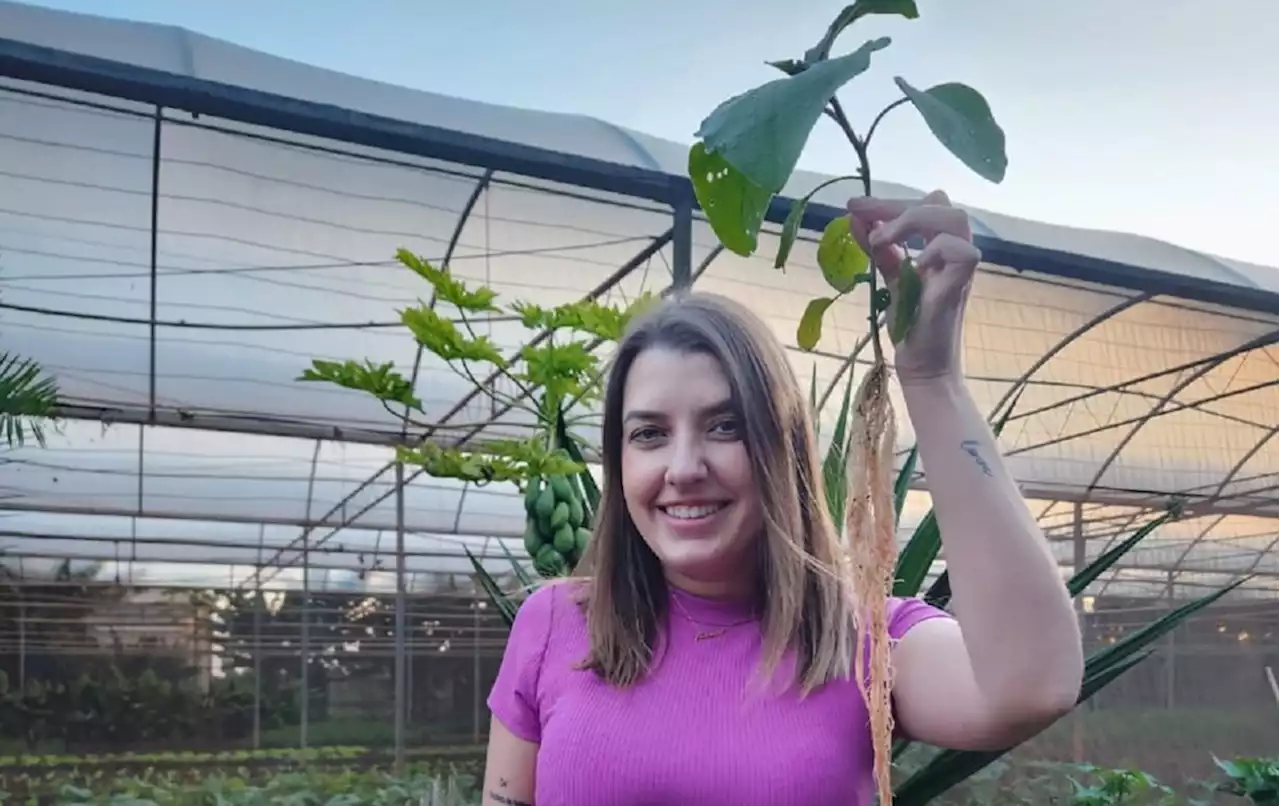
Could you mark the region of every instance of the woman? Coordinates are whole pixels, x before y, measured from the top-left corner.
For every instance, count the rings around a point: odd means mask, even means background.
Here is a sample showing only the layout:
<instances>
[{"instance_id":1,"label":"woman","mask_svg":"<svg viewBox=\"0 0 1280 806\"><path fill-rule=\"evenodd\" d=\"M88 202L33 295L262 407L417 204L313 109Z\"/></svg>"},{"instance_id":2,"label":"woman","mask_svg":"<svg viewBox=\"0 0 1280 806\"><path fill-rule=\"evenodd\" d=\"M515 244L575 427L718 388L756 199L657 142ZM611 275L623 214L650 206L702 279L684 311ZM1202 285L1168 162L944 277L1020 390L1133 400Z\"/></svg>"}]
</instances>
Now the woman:
<instances>
[{"instance_id":1,"label":"woman","mask_svg":"<svg viewBox=\"0 0 1280 806\"><path fill-rule=\"evenodd\" d=\"M619 346L606 386L603 438L605 485L599 517L580 581L545 586L529 596L518 613L489 703L492 714L483 803L507 806L588 806L872 804L871 739L866 706L852 677L856 624L840 569L840 536L825 511L819 458L807 405L782 348L763 323L745 308L716 297L689 295L666 302L634 324ZM928 476L951 578L955 617L913 599L889 602L896 730L916 740L954 749L999 749L1031 737L1074 706L1083 673L1077 622L1056 564L1006 469L989 428L963 384L960 357L963 308L980 256L971 239L967 216L937 192L917 202L856 199L848 203L852 229L893 290L902 252L894 245L921 236L928 245L915 259L924 283L917 325L895 352L895 367Z\"/></svg>"}]
</instances>

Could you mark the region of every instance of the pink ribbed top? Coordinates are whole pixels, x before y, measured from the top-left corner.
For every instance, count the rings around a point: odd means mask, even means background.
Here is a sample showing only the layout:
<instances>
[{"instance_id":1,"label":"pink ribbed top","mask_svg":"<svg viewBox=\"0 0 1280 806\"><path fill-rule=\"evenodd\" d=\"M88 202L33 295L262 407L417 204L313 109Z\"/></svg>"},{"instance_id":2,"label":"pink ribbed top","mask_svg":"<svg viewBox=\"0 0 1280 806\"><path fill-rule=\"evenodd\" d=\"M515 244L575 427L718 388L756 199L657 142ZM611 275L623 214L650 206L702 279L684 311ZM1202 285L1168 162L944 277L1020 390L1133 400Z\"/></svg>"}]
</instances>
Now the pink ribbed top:
<instances>
[{"instance_id":1,"label":"pink ribbed top","mask_svg":"<svg viewBox=\"0 0 1280 806\"><path fill-rule=\"evenodd\" d=\"M853 681L833 682L802 699L793 691L762 690L755 675L763 641L756 623L739 624L710 640L694 640L709 625L735 624L748 615L742 607L673 591L668 630L656 666L642 682L627 690L614 689L588 671L573 668L588 654L587 621L563 584L553 584L532 593L519 609L488 704L495 717L518 737L538 743L535 806L869 806L873 803L872 756L867 710ZM922 620L949 615L914 598L890 601L890 634L897 639Z\"/></svg>"}]
</instances>

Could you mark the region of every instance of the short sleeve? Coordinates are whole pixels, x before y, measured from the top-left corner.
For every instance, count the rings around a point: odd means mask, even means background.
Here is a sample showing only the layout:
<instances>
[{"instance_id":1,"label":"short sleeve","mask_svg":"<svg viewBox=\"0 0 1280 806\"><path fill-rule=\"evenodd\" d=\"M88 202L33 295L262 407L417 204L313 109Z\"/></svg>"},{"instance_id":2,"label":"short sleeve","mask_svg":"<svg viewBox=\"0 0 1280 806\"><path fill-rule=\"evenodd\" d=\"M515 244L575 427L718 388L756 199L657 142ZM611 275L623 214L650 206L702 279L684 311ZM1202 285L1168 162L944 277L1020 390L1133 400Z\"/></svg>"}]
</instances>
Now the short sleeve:
<instances>
[{"instance_id":1,"label":"short sleeve","mask_svg":"<svg viewBox=\"0 0 1280 806\"><path fill-rule=\"evenodd\" d=\"M514 735L529 742L541 742L541 722L538 692L538 685L552 622L555 585L549 585L533 591L519 607L508 637L499 671L487 701L491 713Z\"/></svg>"},{"instance_id":2,"label":"short sleeve","mask_svg":"<svg viewBox=\"0 0 1280 806\"><path fill-rule=\"evenodd\" d=\"M890 597L888 601L888 632L892 640L899 640L913 627L920 622L934 618L952 618L951 614L918 598L910 597Z\"/></svg>"}]
</instances>

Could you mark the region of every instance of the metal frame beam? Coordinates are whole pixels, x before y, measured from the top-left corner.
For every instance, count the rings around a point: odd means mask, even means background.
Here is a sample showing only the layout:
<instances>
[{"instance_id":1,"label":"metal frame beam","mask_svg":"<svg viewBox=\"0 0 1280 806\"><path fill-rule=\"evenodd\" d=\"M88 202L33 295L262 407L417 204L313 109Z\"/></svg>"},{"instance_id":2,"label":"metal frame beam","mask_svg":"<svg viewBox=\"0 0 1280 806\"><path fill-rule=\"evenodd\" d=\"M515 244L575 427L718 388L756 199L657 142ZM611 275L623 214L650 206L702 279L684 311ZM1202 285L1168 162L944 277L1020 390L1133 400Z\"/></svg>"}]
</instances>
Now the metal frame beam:
<instances>
[{"instance_id":1,"label":"metal frame beam","mask_svg":"<svg viewBox=\"0 0 1280 806\"><path fill-rule=\"evenodd\" d=\"M352 144L511 173L664 203L674 208L685 203L697 204L687 176L555 151L436 126L423 125L333 106L0 37L0 76L153 105ZM1273 314L1280 296L1267 290L1196 276L1184 276L1099 258L977 235L974 240L989 262L1020 271L1030 271ZM842 208L810 202L800 226L818 233L832 220L846 214ZM794 200L779 195L771 201L765 219L778 225L786 220Z\"/></svg>"}]
</instances>

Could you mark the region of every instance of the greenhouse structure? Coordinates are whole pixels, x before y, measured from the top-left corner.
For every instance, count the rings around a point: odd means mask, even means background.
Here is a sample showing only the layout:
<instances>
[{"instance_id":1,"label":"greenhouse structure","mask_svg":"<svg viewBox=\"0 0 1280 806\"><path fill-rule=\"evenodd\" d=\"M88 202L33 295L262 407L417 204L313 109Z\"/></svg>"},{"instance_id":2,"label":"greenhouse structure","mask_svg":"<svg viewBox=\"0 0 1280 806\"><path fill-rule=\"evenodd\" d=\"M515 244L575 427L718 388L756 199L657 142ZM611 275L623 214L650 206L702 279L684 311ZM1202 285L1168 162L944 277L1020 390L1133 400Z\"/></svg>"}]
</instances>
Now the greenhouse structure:
<instances>
[{"instance_id":1,"label":"greenhouse structure","mask_svg":"<svg viewBox=\"0 0 1280 806\"><path fill-rule=\"evenodd\" d=\"M687 146L585 117L508 108L376 83L267 55L180 29L60 12L0 0L0 351L34 359L57 381L62 402L43 446L31 440L0 455L0 671L9 690L104 670L252 702L180 728L143 724L116 738L0 726L0 756L45 741L73 753L129 747L249 748L270 746L482 744L487 728L486 698L507 632L477 587L466 549L508 581L511 553L523 557L524 507L515 486L455 484L395 463L393 446L431 440L451 447L528 434L525 414L491 405L469 381L419 347L396 313L431 293L394 255L408 248L510 302L628 301L691 286L749 303L790 347L797 376L817 379L829 434L846 380L867 370L864 300L841 299L814 351L794 346L803 306L825 286L815 258L817 233L844 205L839 187L819 191L785 273L771 263L788 204L825 178L800 171L772 206L757 256L744 259L722 249L697 208L686 173ZM970 388L992 413L1019 396L1000 443L1067 576L1179 500L1183 515L1155 530L1078 600L1087 642L1099 647L1191 599L1240 580L1240 586L1163 640L1157 653L1039 740L1038 754L1157 767L1274 751L1277 587L1277 269L1206 255L1145 237L1064 227L968 208L984 259L969 308L964 351ZM314 358L389 361L413 381L428 414L411 417L361 394L297 380ZM507 315L476 324L509 355L538 335ZM927 477L917 478L900 525L904 540L929 508ZM918 198L917 189L878 182L877 194ZM913 444L904 421L898 449Z\"/></svg>"}]
</instances>

